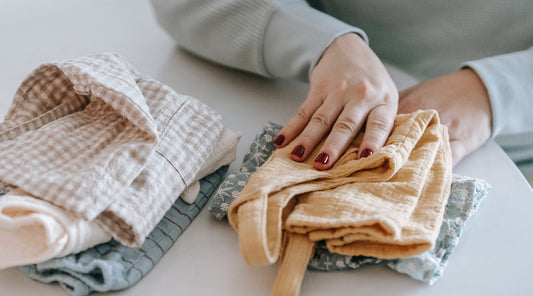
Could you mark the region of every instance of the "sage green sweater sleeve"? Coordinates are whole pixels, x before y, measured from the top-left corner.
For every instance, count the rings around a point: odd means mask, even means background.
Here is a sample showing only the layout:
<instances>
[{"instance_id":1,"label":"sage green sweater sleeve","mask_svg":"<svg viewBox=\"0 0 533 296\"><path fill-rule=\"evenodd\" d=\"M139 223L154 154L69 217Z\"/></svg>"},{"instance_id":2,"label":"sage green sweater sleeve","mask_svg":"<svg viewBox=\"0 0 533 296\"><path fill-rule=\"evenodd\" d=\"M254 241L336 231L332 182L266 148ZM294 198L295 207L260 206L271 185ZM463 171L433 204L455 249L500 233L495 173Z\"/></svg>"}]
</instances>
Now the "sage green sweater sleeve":
<instances>
[{"instance_id":1,"label":"sage green sweater sleeve","mask_svg":"<svg viewBox=\"0 0 533 296\"><path fill-rule=\"evenodd\" d=\"M530 171L533 172L533 131L533 47L525 50L467 62L462 65L473 69L479 75L488 91L491 104L493 119L493 132L492 136L517 164L526 165L531 167Z\"/></svg>"},{"instance_id":2,"label":"sage green sweater sleeve","mask_svg":"<svg viewBox=\"0 0 533 296\"><path fill-rule=\"evenodd\" d=\"M533 47L525 50L467 62L463 65L471 68L479 75L488 91L493 115L493 136L521 133L533 133Z\"/></svg>"},{"instance_id":3,"label":"sage green sweater sleeve","mask_svg":"<svg viewBox=\"0 0 533 296\"><path fill-rule=\"evenodd\" d=\"M323 52L336 37L349 32L357 33L367 42L366 34L360 29L349 25L311 7L304 0L151 0L159 22L176 41L178 45L195 54L217 63L269 77L308 81L310 73Z\"/></svg>"}]
</instances>

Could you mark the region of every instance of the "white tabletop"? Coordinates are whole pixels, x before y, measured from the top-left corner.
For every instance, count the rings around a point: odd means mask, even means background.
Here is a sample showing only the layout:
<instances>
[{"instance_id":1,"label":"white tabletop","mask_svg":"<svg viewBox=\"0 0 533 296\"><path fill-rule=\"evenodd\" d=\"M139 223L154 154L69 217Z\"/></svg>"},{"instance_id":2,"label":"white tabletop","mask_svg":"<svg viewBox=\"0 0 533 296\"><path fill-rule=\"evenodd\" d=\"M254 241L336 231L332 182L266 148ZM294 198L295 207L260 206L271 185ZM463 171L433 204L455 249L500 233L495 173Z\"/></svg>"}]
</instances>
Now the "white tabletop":
<instances>
[{"instance_id":1,"label":"white tabletop","mask_svg":"<svg viewBox=\"0 0 533 296\"><path fill-rule=\"evenodd\" d=\"M222 114L226 127L244 133L238 148L238 159L230 168L236 170L248 146L267 121L284 123L291 117L305 97L308 87L304 83L268 80L249 74L221 67L204 61L177 49L174 43L157 24L148 1L118 0L53 0L48 1L30 0L11 1L0 0L0 118L4 115L18 86L25 76L41 63L109 51L119 53L141 72L167 84L177 91L203 100ZM308 271L302 285L301 295L531 295L529 280L530 268L533 264L530 252L533 248L530 213L533 208L533 191L513 163L495 143L491 142L466 158L454 168L454 173L483 178L492 185L492 189L476 216L469 223L440 281L430 287L381 266L371 266L348 272L325 273ZM242 259L238 249L237 235L227 223L216 221L205 208L155 268L134 287L111 295L269 295L276 273L276 266L264 267L248 267ZM0 295L64 295L59 286L42 284L28 279L15 268L0 270ZM399 89L411 85L415 81L400 72L390 69Z\"/></svg>"}]
</instances>

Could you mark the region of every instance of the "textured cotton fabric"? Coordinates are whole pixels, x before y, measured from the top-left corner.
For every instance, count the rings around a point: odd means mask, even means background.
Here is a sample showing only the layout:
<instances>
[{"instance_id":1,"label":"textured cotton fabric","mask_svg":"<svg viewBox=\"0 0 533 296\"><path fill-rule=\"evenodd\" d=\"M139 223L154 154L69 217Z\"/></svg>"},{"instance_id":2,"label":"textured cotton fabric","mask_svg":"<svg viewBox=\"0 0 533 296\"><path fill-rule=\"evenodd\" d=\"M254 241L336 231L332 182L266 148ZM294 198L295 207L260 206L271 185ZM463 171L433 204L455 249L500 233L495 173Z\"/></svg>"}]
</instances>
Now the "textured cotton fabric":
<instances>
[{"instance_id":1,"label":"textured cotton fabric","mask_svg":"<svg viewBox=\"0 0 533 296\"><path fill-rule=\"evenodd\" d=\"M451 191L445 211L442 225L434 248L428 251L410 258L387 260L362 256L347 256L330 252L323 242L318 242L313 256L309 262L308 268L312 270L327 271L335 271L356 269L365 264L373 264L386 263L391 269L399 271L428 284L432 284L440 278L455 248L459 242L464 226L475 213L488 193L490 186L484 180L463 176L454 175L452 179ZM244 157L242 167L238 170L227 175L213 197L209 210L216 218L221 220L226 216L229 205L243 189L249 178L267 159L276 150L273 141L281 129L281 125L273 123L267 123L261 132L257 134Z\"/></svg>"},{"instance_id":2,"label":"textured cotton fabric","mask_svg":"<svg viewBox=\"0 0 533 296\"><path fill-rule=\"evenodd\" d=\"M440 231L434 247L426 252L412 257L388 260L361 256L347 256L329 252L324 244L317 245L314 254L308 265L311 270L328 271L338 271L356 269L365 264L377 264L384 263L393 270L406 274L415 279L431 285L440 279L449 260L458 244L465 226L477 211L490 190L490 186L483 180L469 177L454 175L452 181L451 190Z\"/></svg>"},{"instance_id":3,"label":"textured cotton fabric","mask_svg":"<svg viewBox=\"0 0 533 296\"><path fill-rule=\"evenodd\" d=\"M89 221L94 221L118 241L129 246L139 246L185 188L189 186L216 144L222 130L221 116L205 104L191 97L181 95L157 81L142 77L125 61L112 53L45 64L37 68L24 80L16 93L4 122L0 124L0 181L18 187L34 196L48 201Z\"/></svg>"},{"instance_id":4,"label":"textured cotton fabric","mask_svg":"<svg viewBox=\"0 0 533 296\"><path fill-rule=\"evenodd\" d=\"M346 255L362 255L388 259L409 257L419 254L432 248L438 235L446 202L449 195L451 176L451 155L446 126L440 125L437 113L431 110L397 116L391 133L384 147L367 158L357 159L357 151L362 135L355 140L332 168L326 171L314 170L312 161L320 150L320 144L311 154L308 160L298 163L291 160L289 156L294 142L283 148L276 150L262 167L251 176L246 186L229 208L228 215L230 224L238 231L240 249L246 262L251 265L261 265L272 264L279 259L280 253L284 251L274 291L290 294L297 294L303 274L301 267L306 265L309 259L300 254L293 255L299 248L311 252L315 241L325 240L329 251Z\"/></svg>"},{"instance_id":5,"label":"textured cotton fabric","mask_svg":"<svg viewBox=\"0 0 533 296\"><path fill-rule=\"evenodd\" d=\"M30 195L18 188L9 190L6 187L5 191L0 189L0 194L6 193L0 200L0 249L0 269L15 266L40 263L50 259L78 253L96 245L109 241L112 237L104 231L93 221L88 221L50 203ZM199 180L213 173L219 168L230 164L235 160L237 144L241 135L225 128L215 146L212 153L206 161L192 184L183 191L180 197L184 202L192 204L197 198L201 198L200 192L201 188Z\"/></svg>"},{"instance_id":6,"label":"textured cotton fabric","mask_svg":"<svg viewBox=\"0 0 533 296\"><path fill-rule=\"evenodd\" d=\"M141 248L130 248L123 245L114 240L94 247L83 252L37 264L24 266L20 268L23 273L35 280L46 283L59 283L68 294L77 296L88 295L95 292L103 292L120 290L133 286L150 272L186 229L199 213L221 181L228 167L226 166L219 169L214 173L200 180L200 192L197 199L191 205L178 198L148 237ZM178 266L175 268L186 268L186 266Z\"/></svg>"},{"instance_id":7,"label":"textured cotton fabric","mask_svg":"<svg viewBox=\"0 0 533 296\"><path fill-rule=\"evenodd\" d=\"M101 229L97 224L78 217L48 202L32 196L17 188L10 190L0 190L0 205L0 269L21 265L42 262L56 257L60 257L79 252L93 246L110 240L111 236Z\"/></svg>"}]
</instances>

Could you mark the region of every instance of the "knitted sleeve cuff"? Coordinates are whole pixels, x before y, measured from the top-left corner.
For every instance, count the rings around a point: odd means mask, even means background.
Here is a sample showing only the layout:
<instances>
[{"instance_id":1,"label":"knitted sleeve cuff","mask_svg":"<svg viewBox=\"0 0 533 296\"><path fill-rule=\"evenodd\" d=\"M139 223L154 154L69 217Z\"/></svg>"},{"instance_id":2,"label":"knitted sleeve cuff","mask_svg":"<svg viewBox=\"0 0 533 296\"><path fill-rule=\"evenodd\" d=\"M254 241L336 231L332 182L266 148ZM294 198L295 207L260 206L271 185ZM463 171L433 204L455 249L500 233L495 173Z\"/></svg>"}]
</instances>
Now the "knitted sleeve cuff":
<instances>
[{"instance_id":1,"label":"knitted sleeve cuff","mask_svg":"<svg viewBox=\"0 0 533 296\"><path fill-rule=\"evenodd\" d=\"M491 104L493 119L493 127L492 138L501 135L505 135L529 132L533 131L533 116L529 115L533 107L533 70L533 47L526 50L481 59L473 61L466 62L461 66L470 68L477 73L487 88Z\"/></svg>"},{"instance_id":2,"label":"knitted sleeve cuff","mask_svg":"<svg viewBox=\"0 0 533 296\"><path fill-rule=\"evenodd\" d=\"M357 33L368 43L368 38L361 29L351 26L311 7L305 1L291 1L293 2L278 7L273 13L266 27L263 44L263 52L265 67L271 76L279 78L296 79L304 81L308 81L312 70L315 66L324 51L336 37L348 33Z\"/></svg>"}]
</instances>

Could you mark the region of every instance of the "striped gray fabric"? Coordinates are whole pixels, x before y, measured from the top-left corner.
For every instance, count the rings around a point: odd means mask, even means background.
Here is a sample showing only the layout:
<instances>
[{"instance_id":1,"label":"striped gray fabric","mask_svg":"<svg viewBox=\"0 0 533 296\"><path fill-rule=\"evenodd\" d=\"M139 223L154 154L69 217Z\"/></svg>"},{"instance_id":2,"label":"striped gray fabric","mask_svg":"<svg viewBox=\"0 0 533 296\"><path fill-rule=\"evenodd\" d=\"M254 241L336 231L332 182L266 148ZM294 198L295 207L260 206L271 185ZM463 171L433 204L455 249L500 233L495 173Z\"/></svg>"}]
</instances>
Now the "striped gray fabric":
<instances>
[{"instance_id":1,"label":"striped gray fabric","mask_svg":"<svg viewBox=\"0 0 533 296\"><path fill-rule=\"evenodd\" d=\"M18 187L36 196L51 202L88 220L94 220L118 241L128 246L139 246L181 193L193 180L215 145L222 131L221 116L209 107L196 99L179 94L157 81L142 77L126 62L115 54L103 54L72 60L44 64L32 72L23 82L16 94L4 122L0 124L0 181Z\"/></svg>"}]
</instances>

